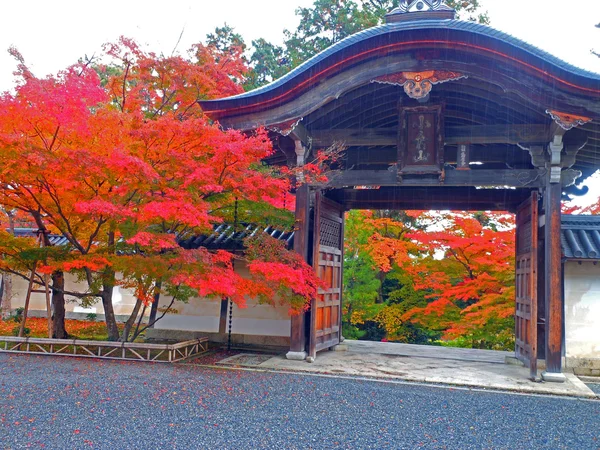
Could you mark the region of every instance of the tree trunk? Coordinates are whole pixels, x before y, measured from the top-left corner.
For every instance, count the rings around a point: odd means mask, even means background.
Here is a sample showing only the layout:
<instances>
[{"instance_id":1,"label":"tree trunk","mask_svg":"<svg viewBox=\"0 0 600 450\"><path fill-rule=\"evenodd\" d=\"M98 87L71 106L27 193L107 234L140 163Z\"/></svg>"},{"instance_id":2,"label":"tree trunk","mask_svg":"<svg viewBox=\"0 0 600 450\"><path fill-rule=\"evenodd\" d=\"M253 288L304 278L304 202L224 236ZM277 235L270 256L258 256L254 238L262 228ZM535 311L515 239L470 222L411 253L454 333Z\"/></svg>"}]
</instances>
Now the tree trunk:
<instances>
[{"instance_id":1,"label":"tree trunk","mask_svg":"<svg viewBox=\"0 0 600 450\"><path fill-rule=\"evenodd\" d=\"M147 306L148 305L144 304L142 311L138 319L136 328L133 336L131 340L131 342L134 342L137 337L139 336L139 332L141 324L145 314L147 307Z\"/></svg>"},{"instance_id":2,"label":"tree trunk","mask_svg":"<svg viewBox=\"0 0 600 450\"><path fill-rule=\"evenodd\" d=\"M43 274L44 283L44 287L46 304L47 312L47 328L48 338L52 338L53 334L52 317L52 313L51 300L49 288L49 279L47 274Z\"/></svg>"},{"instance_id":3,"label":"tree trunk","mask_svg":"<svg viewBox=\"0 0 600 450\"><path fill-rule=\"evenodd\" d=\"M105 280L103 283L103 288L101 296L105 317L105 321L107 329L109 341L118 341L120 337L113 306L112 301L113 290L115 283L115 275L114 271L107 269L105 273Z\"/></svg>"},{"instance_id":4,"label":"tree trunk","mask_svg":"<svg viewBox=\"0 0 600 450\"><path fill-rule=\"evenodd\" d=\"M128 342L129 335L139 313L140 309L142 305L142 301L138 298L133 309L133 310L125 324L121 337L121 342Z\"/></svg>"},{"instance_id":5,"label":"tree trunk","mask_svg":"<svg viewBox=\"0 0 600 450\"><path fill-rule=\"evenodd\" d=\"M25 302L19 330L18 337L23 337L25 333L25 326L28 315L28 313L33 286L35 274L36 273L37 261L33 263L33 264L26 294Z\"/></svg>"},{"instance_id":6,"label":"tree trunk","mask_svg":"<svg viewBox=\"0 0 600 450\"><path fill-rule=\"evenodd\" d=\"M378 278L380 282L380 284L378 288L378 295L376 300L376 304L384 304L383 286L386 276L385 272L381 271L378 274Z\"/></svg>"},{"instance_id":7,"label":"tree trunk","mask_svg":"<svg viewBox=\"0 0 600 450\"><path fill-rule=\"evenodd\" d=\"M108 268L104 271L102 294L101 296L105 317L105 321L107 329L109 341L118 341L120 337L112 302L113 289L115 285L115 273L112 269ZM113 230L108 233L108 246L113 254L115 251L115 234Z\"/></svg>"},{"instance_id":8,"label":"tree trunk","mask_svg":"<svg viewBox=\"0 0 600 450\"><path fill-rule=\"evenodd\" d=\"M7 318L11 315L12 309L12 275L7 273L2 273L2 291L0 294L0 319Z\"/></svg>"},{"instance_id":9,"label":"tree trunk","mask_svg":"<svg viewBox=\"0 0 600 450\"><path fill-rule=\"evenodd\" d=\"M348 307L347 320L346 324L347 323L349 327L352 325L352 315L353 311L352 304L349 304Z\"/></svg>"},{"instance_id":10,"label":"tree trunk","mask_svg":"<svg viewBox=\"0 0 600 450\"><path fill-rule=\"evenodd\" d=\"M12 275L8 273L2 273L2 289L0 293L0 319L8 318L11 314L12 310ZM12 213L7 213L9 221L9 233L14 236L14 218Z\"/></svg>"},{"instance_id":11,"label":"tree trunk","mask_svg":"<svg viewBox=\"0 0 600 450\"><path fill-rule=\"evenodd\" d=\"M157 313L160 300L160 295L162 284L162 280L158 280L156 283L155 292L151 308L149 319L149 324L153 324L151 325L152 329L154 327L154 323L156 320Z\"/></svg>"},{"instance_id":12,"label":"tree trunk","mask_svg":"<svg viewBox=\"0 0 600 450\"><path fill-rule=\"evenodd\" d=\"M61 271L56 271L52 273L52 304L54 308L53 321L52 327L53 331L53 337L57 339L67 339L69 336L66 330L65 323L65 316L66 314L64 290L65 286L64 273Z\"/></svg>"}]
</instances>

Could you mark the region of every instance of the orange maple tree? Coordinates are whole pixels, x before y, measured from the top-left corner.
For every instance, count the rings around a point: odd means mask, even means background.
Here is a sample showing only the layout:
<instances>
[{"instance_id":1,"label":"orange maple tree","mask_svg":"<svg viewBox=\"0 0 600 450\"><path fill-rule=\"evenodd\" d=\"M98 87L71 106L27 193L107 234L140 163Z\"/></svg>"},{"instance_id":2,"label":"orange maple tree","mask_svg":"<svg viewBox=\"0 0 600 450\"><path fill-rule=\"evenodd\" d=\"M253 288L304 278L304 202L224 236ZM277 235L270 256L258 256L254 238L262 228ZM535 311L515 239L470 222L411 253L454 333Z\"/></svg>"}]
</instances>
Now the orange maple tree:
<instances>
[{"instance_id":1,"label":"orange maple tree","mask_svg":"<svg viewBox=\"0 0 600 450\"><path fill-rule=\"evenodd\" d=\"M469 338L469 345L510 345L512 334L514 307L514 247L515 241L513 216L497 213L450 213L415 211L411 212L367 211L361 213L361 220L351 220L348 234L353 237L352 246L358 248L378 271L378 275L362 272L363 277L378 277L378 295L373 287L365 291L363 286L372 286L366 279L359 283L351 278L347 284L346 298L350 300L348 307L354 307L354 289L362 289L372 297L371 302L378 302L377 297L385 297L385 307L375 309L366 306L364 299L360 304L362 311L372 311L370 318L385 330L387 339L405 342L424 342L439 336L446 340ZM356 238L364 228L369 235L359 243ZM346 264L354 275L352 258L347 256Z\"/></svg>"},{"instance_id":2,"label":"orange maple tree","mask_svg":"<svg viewBox=\"0 0 600 450\"><path fill-rule=\"evenodd\" d=\"M413 233L408 236L420 244L427 256L407 267L415 282L415 288L430 292L427 296L430 300L427 306L414 308L403 315L402 319L430 325L434 323L443 330L445 340L472 334L492 322L510 321L514 313L514 258L515 236L512 216L496 213L480 213L476 215L457 213L435 214L435 223L443 230Z\"/></svg>"}]
</instances>

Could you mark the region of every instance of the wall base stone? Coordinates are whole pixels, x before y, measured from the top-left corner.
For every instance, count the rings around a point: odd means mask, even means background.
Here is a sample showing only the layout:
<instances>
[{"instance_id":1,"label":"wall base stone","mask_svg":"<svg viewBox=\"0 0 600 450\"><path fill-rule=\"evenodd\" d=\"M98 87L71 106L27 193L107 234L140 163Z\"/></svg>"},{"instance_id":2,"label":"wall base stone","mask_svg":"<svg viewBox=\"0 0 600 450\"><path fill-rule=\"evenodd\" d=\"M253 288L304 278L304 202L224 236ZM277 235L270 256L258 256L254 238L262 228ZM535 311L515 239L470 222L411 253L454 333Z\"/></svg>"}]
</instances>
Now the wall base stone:
<instances>
[{"instance_id":1,"label":"wall base stone","mask_svg":"<svg viewBox=\"0 0 600 450\"><path fill-rule=\"evenodd\" d=\"M572 373L576 375L587 376L600 376L600 358L581 358L563 357L562 362L563 372L568 373ZM506 364L515 365L522 365L522 362L513 356L507 356L505 359ZM538 360L538 370L545 370L546 366L544 360Z\"/></svg>"},{"instance_id":2,"label":"wall base stone","mask_svg":"<svg viewBox=\"0 0 600 450\"><path fill-rule=\"evenodd\" d=\"M245 348L255 350L282 352L289 350L290 344L290 337L253 335L231 334L231 341L233 347L240 348ZM206 336L212 344L226 345L228 342L228 334L224 333L211 333L196 331L189 331L158 329L146 329L146 341L151 342L172 342L193 339Z\"/></svg>"}]
</instances>

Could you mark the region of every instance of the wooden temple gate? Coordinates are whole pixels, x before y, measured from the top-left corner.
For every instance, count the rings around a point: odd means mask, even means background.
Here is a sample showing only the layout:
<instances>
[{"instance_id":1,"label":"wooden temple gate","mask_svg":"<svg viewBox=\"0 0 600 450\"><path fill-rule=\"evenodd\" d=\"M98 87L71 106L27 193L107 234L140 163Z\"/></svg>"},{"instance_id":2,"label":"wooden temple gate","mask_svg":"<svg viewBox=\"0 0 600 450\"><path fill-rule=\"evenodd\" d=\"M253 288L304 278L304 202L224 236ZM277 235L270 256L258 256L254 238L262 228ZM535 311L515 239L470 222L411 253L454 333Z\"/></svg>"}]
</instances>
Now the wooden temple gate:
<instances>
[{"instance_id":1,"label":"wooden temple gate","mask_svg":"<svg viewBox=\"0 0 600 450\"><path fill-rule=\"evenodd\" d=\"M501 211L517 213L516 286L516 356L530 367L532 377L537 377L537 357L546 358L545 380L562 381L563 318L560 231L561 196L580 193L575 180L592 175L600 166L600 77L574 68L514 38L478 24L453 20L455 14L442 1L404 0L387 17L387 23L341 41L287 75L265 87L235 97L201 102L204 111L224 126L245 130L267 127L277 152L265 162L299 168L312 161L320 150L343 147L342 158L331 166L325 183L299 185L296 194L296 232L293 246L328 284L313 300L309 314L292 317L289 358L302 360L339 343L342 306L343 212L351 209Z\"/></svg>"},{"instance_id":2,"label":"wooden temple gate","mask_svg":"<svg viewBox=\"0 0 600 450\"><path fill-rule=\"evenodd\" d=\"M515 356L530 368L530 374L533 379L537 376L538 310L537 282L538 266L538 230L539 226L538 209L538 193L533 191L532 196L517 208L516 217L517 233L516 237L515 286L516 299L515 318Z\"/></svg>"},{"instance_id":3,"label":"wooden temple gate","mask_svg":"<svg viewBox=\"0 0 600 450\"><path fill-rule=\"evenodd\" d=\"M310 358L315 358L318 351L330 348L340 343L341 333L341 311L343 275L344 210L342 206L326 198L323 192L316 192L315 199L313 230L313 266L320 279L326 283L325 288L319 288L316 298L312 301L310 315L309 349L308 353Z\"/></svg>"}]
</instances>

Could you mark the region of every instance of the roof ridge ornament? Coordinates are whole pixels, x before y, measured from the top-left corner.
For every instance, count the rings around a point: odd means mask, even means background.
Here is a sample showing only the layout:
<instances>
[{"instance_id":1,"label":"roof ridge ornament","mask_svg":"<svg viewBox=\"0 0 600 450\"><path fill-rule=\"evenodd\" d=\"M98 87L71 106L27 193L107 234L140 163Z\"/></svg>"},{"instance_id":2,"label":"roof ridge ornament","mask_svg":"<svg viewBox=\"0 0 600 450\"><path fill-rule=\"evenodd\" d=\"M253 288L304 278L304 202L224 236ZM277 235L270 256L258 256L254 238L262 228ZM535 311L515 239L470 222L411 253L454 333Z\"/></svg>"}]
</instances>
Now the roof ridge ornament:
<instances>
[{"instance_id":1,"label":"roof ridge ornament","mask_svg":"<svg viewBox=\"0 0 600 450\"><path fill-rule=\"evenodd\" d=\"M400 0L399 6L386 15L386 22L390 23L408 21L423 19L455 19L455 10L446 5L446 0Z\"/></svg>"},{"instance_id":2,"label":"roof ridge ornament","mask_svg":"<svg viewBox=\"0 0 600 450\"><path fill-rule=\"evenodd\" d=\"M402 10L405 12L412 12L426 10L434 10L438 9L441 5L445 3L445 0L401 0L399 5L397 9ZM424 9L428 7L430 9Z\"/></svg>"}]
</instances>

